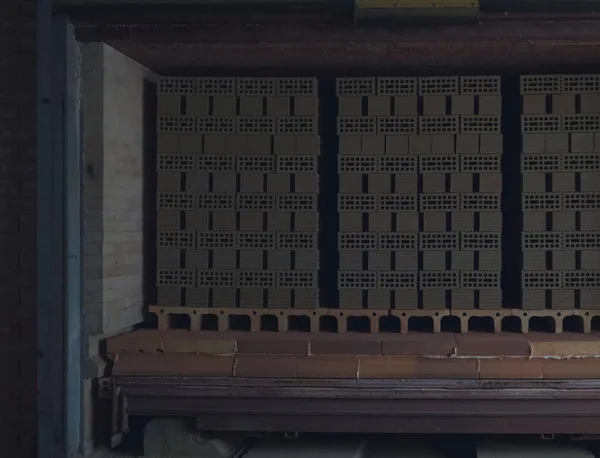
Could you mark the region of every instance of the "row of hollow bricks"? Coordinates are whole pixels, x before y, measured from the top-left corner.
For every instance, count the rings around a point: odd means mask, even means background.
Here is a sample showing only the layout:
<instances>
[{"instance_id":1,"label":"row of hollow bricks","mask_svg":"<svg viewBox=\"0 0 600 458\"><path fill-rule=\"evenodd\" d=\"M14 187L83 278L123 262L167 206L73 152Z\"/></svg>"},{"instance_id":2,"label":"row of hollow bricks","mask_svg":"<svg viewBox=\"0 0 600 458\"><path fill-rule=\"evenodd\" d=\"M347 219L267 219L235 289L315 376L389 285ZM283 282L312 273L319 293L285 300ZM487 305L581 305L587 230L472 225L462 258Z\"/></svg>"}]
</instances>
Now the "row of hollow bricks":
<instances>
[{"instance_id":1,"label":"row of hollow bricks","mask_svg":"<svg viewBox=\"0 0 600 458\"><path fill-rule=\"evenodd\" d=\"M187 355L134 354L124 356L114 363L112 376L178 376L223 377L293 378L370 379L423 379L428 378L453 379L600 379L600 366L596 358L558 359L515 357L491 358L440 358L405 356L322 356L244 355L215 356L211 355Z\"/></svg>"},{"instance_id":2,"label":"row of hollow bricks","mask_svg":"<svg viewBox=\"0 0 600 458\"><path fill-rule=\"evenodd\" d=\"M107 340L107 351L110 357L116 360L123 354L150 354L154 353L175 354L242 355L246 354L261 355L385 355L424 355L440 357L499 357L503 356L518 357L587 357L600 355L600 335L567 333L558 335L540 333L522 334L507 333L499 334L476 333L464 334L441 333L437 334L416 333L406 334L368 334L284 333L262 332L255 333L233 332L166 330L142 330L116 336Z\"/></svg>"},{"instance_id":3,"label":"row of hollow bricks","mask_svg":"<svg viewBox=\"0 0 600 458\"><path fill-rule=\"evenodd\" d=\"M553 320L556 334L562 332L564 319L570 316L581 316L583 332L589 334L592 330L592 321L596 316L600 316L600 310L530 310L526 309L470 310L378 310L352 309L257 309L235 308L226 309L216 308L202 308L167 306L150 306L150 312L158 316L158 328L164 330L170 328L170 315L187 315L190 319L190 329L196 331L202 329L202 318L211 315L216 316L219 331L229 331L229 316L244 316L250 318L250 331L259 331L261 316L273 316L277 319L278 331L288 331L288 317L309 317L311 332L319 332L319 320L324 316L331 316L337 319L338 332L347 332L347 319L359 317L370 319L370 332L374 333L379 331L379 319L388 316L392 316L400 319L400 330L403 334L409 331L409 319L415 317L430 317L433 321L433 332L440 332L442 318L450 316L457 317L460 321L461 332L468 332L470 318L488 318L493 320L495 332L500 332L502 328L502 322L505 318L515 317L521 321L521 332L529 332L529 319L534 318L548 318Z\"/></svg>"}]
</instances>

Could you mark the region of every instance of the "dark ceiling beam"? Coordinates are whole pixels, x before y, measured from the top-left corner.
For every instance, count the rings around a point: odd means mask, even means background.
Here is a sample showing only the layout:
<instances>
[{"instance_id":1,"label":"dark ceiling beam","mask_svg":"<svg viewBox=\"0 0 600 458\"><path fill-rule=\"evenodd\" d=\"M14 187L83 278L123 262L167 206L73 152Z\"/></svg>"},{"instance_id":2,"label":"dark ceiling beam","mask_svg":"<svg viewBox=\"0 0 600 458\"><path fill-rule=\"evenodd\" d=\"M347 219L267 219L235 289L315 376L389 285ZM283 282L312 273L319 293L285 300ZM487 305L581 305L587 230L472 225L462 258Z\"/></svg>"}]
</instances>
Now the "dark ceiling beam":
<instances>
[{"instance_id":1,"label":"dark ceiling beam","mask_svg":"<svg viewBox=\"0 0 600 458\"><path fill-rule=\"evenodd\" d=\"M380 75L434 75L461 74L552 73L556 72L599 73L600 53L600 42L579 43L525 42L464 42L442 43L382 43L378 42L352 43L337 42L329 43L243 43L209 44L197 43L141 44L121 40L107 43L121 52L160 74L169 75L240 75L240 71L246 76L361 76L365 74Z\"/></svg>"},{"instance_id":2,"label":"dark ceiling beam","mask_svg":"<svg viewBox=\"0 0 600 458\"><path fill-rule=\"evenodd\" d=\"M223 73L234 68L256 71L266 68L299 71L303 69L333 69L349 74L355 69L374 71L414 72L425 68L430 74L443 66L445 74L452 68L481 72L494 72L506 69L544 68L562 72L559 66L568 67L569 71L582 71L600 63L600 18L590 14L528 13L484 14L471 24L436 23L355 25L352 10L340 14L334 6L315 8L311 2L312 8L286 12L266 9L254 10L250 6L226 12L157 7L104 9L81 9L71 14L78 40L85 42L105 42L149 68L164 74L180 74L187 69L194 74L205 74L212 69Z\"/></svg>"},{"instance_id":3,"label":"dark ceiling beam","mask_svg":"<svg viewBox=\"0 0 600 458\"><path fill-rule=\"evenodd\" d=\"M58 5L54 11L66 14L76 20L91 21L121 18L131 20L137 18L139 22L146 23L150 21L169 22L176 20L187 22L195 22L207 16L218 17L222 20L236 20L240 18L250 19L254 17L259 17L268 20L275 20L281 14L291 17L301 17L307 14L323 15L327 17L337 17L341 15L346 18L353 18L354 5L352 1L344 0L317 0L304 2L290 1L262 3L257 3L253 1L244 1L232 3L227 1L200 3L172 3L160 1L112 3L79 3L75 0L72 4Z\"/></svg>"},{"instance_id":4,"label":"dark ceiling beam","mask_svg":"<svg viewBox=\"0 0 600 458\"><path fill-rule=\"evenodd\" d=\"M155 7L141 9L137 8L113 9L90 9L80 8L72 10L69 14L71 22L78 26L85 25L95 25L104 26L119 25L154 26L167 25L171 27L185 25L200 27L209 26L254 27L266 24L274 25L281 24L324 24L353 26L353 12L349 10L342 14L338 11L331 11L326 9L319 11L304 10L293 12L245 11L236 10L228 12L188 11L184 9Z\"/></svg>"},{"instance_id":5,"label":"dark ceiling beam","mask_svg":"<svg viewBox=\"0 0 600 458\"><path fill-rule=\"evenodd\" d=\"M537 20L508 20L498 18L473 25L436 25L372 27L355 27L336 18L326 18L308 15L297 21L293 21L285 15L279 15L275 21L267 21L259 17L240 19L230 18L226 21L209 15L199 18L197 23L158 23L149 24L114 20L92 23L85 21L75 21L76 37L82 42L121 40L136 43L212 43L216 44L237 43L387 43L404 46L413 43L426 43L441 44L485 42L510 43L528 41L541 41L553 43L600 42L600 20L545 21Z\"/></svg>"},{"instance_id":6,"label":"dark ceiling beam","mask_svg":"<svg viewBox=\"0 0 600 458\"><path fill-rule=\"evenodd\" d=\"M74 22L101 23L147 24L158 23L198 23L208 19L230 22L239 21L280 21L282 17L293 22L317 18L324 21L354 25L354 0L309 0L301 2L297 0L263 0L259 2L252 0L209 0L200 2L191 0L175 3L162 0L129 0L116 2L112 0L62 0L56 7L56 11L68 15ZM591 0L585 3L586 7L577 7L581 2L568 2L575 7L569 9L559 8L555 0L541 3L537 0L530 0L539 7L526 7L526 2L519 0L495 0L480 0L480 12L475 19L483 21L494 20L569 20L600 17L600 0ZM436 15L435 20L455 21L453 16ZM401 24L402 15L394 15ZM421 25L424 20L418 20ZM523 7L516 7L517 3Z\"/></svg>"},{"instance_id":7,"label":"dark ceiling beam","mask_svg":"<svg viewBox=\"0 0 600 458\"><path fill-rule=\"evenodd\" d=\"M251 7L255 10L268 9L280 11L293 10L301 10L326 7L334 7L339 10L352 9L354 5L354 0L174 0L54 0L55 8L64 11L71 8L90 9L106 8L119 9L125 9L130 7L147 9L162 6L169 8L208 9L213 10ZM482 12L557 12L566 13L600 11L600 0L479 0L479 6Z\"/></svg>"}]
</instances>

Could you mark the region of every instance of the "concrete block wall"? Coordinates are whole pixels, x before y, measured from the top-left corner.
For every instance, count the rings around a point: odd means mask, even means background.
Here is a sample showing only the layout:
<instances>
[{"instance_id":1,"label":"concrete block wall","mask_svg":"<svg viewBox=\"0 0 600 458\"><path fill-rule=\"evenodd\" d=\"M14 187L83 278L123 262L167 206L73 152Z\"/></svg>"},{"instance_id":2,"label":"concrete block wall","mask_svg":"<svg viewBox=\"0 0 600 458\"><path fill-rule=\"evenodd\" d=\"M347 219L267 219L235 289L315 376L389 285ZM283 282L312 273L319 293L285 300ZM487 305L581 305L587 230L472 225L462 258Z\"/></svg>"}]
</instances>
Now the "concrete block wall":
<instances>
[{"instance_id":1,"label":"concrete block wall","mask_svg":"<svg viewBox=\"0 0 600 458\"><path fill-rule=\"evenodd\" d=\"M295 78L163 77L160 84L158 97L157 224L157 284L159 304L167 306L232 307L315 308L318 304L318 257L317 236L318 226L317 197L319 188L318 161L320 150L318 123L318 86L315 78Z\"/></svg>"},{"instance_id":2,"label":"concrete block wall","mask_svg":"<svg viewBox=\"0 0 600 458\"><path fill-rule=\"evenodd\" d=\"M600 255L595 251L600 237L600 162L598 156L600 142L600 75L527 75L521 77L522 115L522 153L521 157L523 228L522 240L523 256L523 307L533 309L550 309L596 308L600 306L596 300L600 291Z\"/></svg>"},{"instance_id":3,"label":"concrete block wall","mask_svg":"<svg viewBox=\"0 0 600 458\"><path fill-rule=\"evenodd\" d=\"M501 90L499 77L435 77L341 78L337 80L339 153L338 160L339 187L338 194L340 271L338 275L341 308L408 308L442 309L451 305L458 308L496 308L501 306L500 274L501 268L501 198L502 187L501 158L503 146L501 126Z\"/></svg>"},{"instance_id":4,"label":"concrete block wall","mask_svg":"<svg viewBox=\"0 0 600 458\"><path fill-rule=\"evenodd\" d=\"M144 214L144 163L150 151L154 117L152 100L155 96L157 79L155 74L107 45L96 43L87 43L81 46L81 96L83 112L83 140L84 286L84 314L87 338L84 354L87 358L84 367L86 377L83 387L84 409L84 448L87 455L93 450L99 429L104 425L97 408L94 379L105 374L105 363L100 355L101 341L106 337L129 330L143 319L144 295L144 219L149 216Z\"/></svg>"},{"instance_id":5,"label":"concrete block wall","mask_svg":"<svg viewBox=\"0 0 600 458\"><path fill-rule=\"evenodd\" d=\"M82 86L84 118L84 228L86 235L84 247L85 297L85 318L89 335L113 334L142 321L144 260L143 255L144 232L143 223L144 181L143 170L147 144L148 98L156 84L156 76L150 71L107 45L101 44L85 44L82 53Z\"/></svg>"}]
</instances>

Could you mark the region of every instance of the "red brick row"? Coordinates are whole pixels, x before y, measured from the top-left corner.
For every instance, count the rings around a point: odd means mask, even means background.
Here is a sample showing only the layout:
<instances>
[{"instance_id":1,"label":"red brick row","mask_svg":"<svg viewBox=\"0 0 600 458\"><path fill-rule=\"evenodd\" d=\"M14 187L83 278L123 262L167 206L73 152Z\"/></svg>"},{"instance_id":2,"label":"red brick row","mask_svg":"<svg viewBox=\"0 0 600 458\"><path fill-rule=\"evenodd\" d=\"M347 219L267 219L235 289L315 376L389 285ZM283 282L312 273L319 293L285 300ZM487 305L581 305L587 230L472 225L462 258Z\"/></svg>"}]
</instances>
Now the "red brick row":
<instances>
[{"instance_id":1,"label":"red brick row","mask_svg":"<svg viewBox=\"0 0 600 458\"><path fill-rule=\"evenodd\" d=\"M124 354L140 353L230 355L252 355L291 356L326 355L330 356L359 355L392 356L404 355L446 357L493 357L594 356L600 353L600 337L595 334L579 334L571 333L553 334L537 333L521 334L503 333L499 334L483 333L456 334L448 333L369 334L351 333L337 334L289 332L276 333L268 332L229 332L166 330L140 330L108 339L107 350L114 360Z\"/></svg>"},{"instance_id":2,"label":"red brick row","mask_svg":"<svg viewBox=\"0 0 600 458\"><path fill-rule=\"evenodd\" d=\"M317 355L313 356L271 355L238 355L146 354L125 354L118 359L113 368L113 374L119 376L191 376L208 377L346 379L551 379L600 379L600 367L594 357L571 359L554 359L519 357L475 358L400 356L349 356Z\"/></svg>"}]
</instances>

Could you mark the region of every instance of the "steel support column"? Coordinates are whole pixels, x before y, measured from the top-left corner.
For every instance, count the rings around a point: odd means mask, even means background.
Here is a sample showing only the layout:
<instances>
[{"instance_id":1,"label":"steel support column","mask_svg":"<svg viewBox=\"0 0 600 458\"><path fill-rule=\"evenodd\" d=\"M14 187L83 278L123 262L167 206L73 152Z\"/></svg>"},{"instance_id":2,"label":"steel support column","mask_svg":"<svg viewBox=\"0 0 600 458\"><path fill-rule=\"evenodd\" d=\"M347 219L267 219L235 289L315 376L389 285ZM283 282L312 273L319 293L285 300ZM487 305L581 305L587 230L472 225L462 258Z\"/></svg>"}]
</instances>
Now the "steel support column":
<instances>
[{"instance_id":1,"label":"steel support column","mask_svg":"<svg viewBox=\"0 0 600 458\"><path fill-rule=\"evenodd\" d=\"M38 332L38 457L59 458L79 456L81 440L82 396L82 360L81 356L82 340L81 197L81 153L79 129L78 50L72 27L64 16L51 16L51 1L38 0L37 21L37 49L38 53L37 84L37 193L38 306L37 310Z\"/></svg>"}]
</instances>

